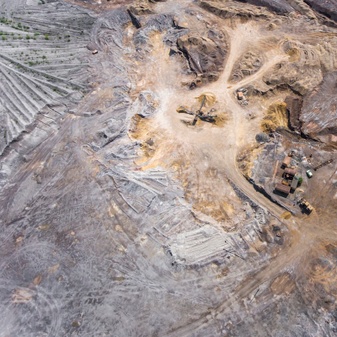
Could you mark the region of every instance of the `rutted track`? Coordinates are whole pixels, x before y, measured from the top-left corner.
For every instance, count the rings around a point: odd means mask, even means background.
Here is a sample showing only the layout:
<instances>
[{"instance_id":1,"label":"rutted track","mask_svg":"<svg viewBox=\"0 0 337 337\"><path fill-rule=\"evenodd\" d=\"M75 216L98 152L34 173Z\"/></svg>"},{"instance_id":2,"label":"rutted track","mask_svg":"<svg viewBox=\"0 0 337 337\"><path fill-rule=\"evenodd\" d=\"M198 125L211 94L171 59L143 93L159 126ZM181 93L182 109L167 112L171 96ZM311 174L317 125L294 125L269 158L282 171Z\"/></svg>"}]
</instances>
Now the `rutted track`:
<instances>
[{"instance_id":1,"label":"rutted track","mask_svg":"<svg viewBox=\"0 0 337 337\"><path fill-rule=\"evenodd\" d=\"M286 272L295 286L309 262L305 259L316 242L327 238L330 233L326 230L319 232L316 216L309 222L299 219L282 220L283 209L256 192L237 167L236 158L241 148L254 139L258 124L247 119L247 108L239 106L234 90L258 80L272 69L274 64L288 59L280 45L268 46L264 65L254 74L233 85L229 81L232 70L244 47L262 44L277 33L261 29L266 23L235 19L223 20L203 11L192 1L171 1L151 5L154 13L140 16L141 28L134 27L125 8L103 13L96 21L90 34L92 45L100 51L81 65L69 56L80 45L78 57L82 60L89 33L81 34L82 11L62 5L50 27L57 31L63 24L70 32L45 44L44 51L54 60L49 64L26 65L25 71L10 66L23 50L29 49L28 43L16 51L20 44L13 41L13 55L7 50L3 64L12 69L0 69L6 78L2 87L7 89L8 115L20 117L15 110L24 110L26 123L37 117L36 128L5 150L2 184L0 195L0 222L3 227L0 234L1 260L0 296L2 300L4 335L37 336L178 336L251 336L250 328L253 321L259 326L257 336L271 335L275 332L300 336L297 332L310 329L316 337L321 331L314 319L308 323L296 310L304 307L310 320L311 308L306 308L306 293L297 290L283 297L282 286L275 297L270 285ZM211 28L226 27L230 47L225 68L218 81L191 91L182 86L181 63L169 55L174 38L188 33L188 29L179 27L189 20L194 20L191 35ZM194 130L183 123L175 110L179 104L189 104L204 91L212 91L229 119L219 127L200 123ZM222 209L225 220L218 221L195 208L184 193L188 188L197 195L216 201L218 191L225 201ZM76 106L45 105L51 101L63 101L78 90L73 83L86 87L88 62L96 81L93 90ZM15 18L47 35L49 24L41 18L42 7L50 16L55 8L50 4L32 9L31 18L25 18L25 8L17 11ZM287 326L272 324L277 311L272 308L285 302L281 316L292 321ZM134 121L138 119L146 125L144 139L133 139ZM70 22L65 8L71 8L78 23ZM192 173L186 184L176 173ZM162 145L158 162L150 153ZM249 332L231 330L230 321L233 328L245 324ZM53 57L53 43L64 41ZM31 87L29 94L21 95L17 91ZM263 235L266 228L270 230L268 241ZM272 322L268 328L260 328L266 322ZM149 157L142 158L149 146ZM33 38L30 47L39 45ZM33 117L40 108L43 113ZM179 249L186 243L186 251ZM44 77L49 73L53 80Z\"/></svg>"},{"instance_id":2,"label":"rutted track","mask_svg":"<svg viewBox=\"0 0 337 337\"><path fill-rule=\"evenodd\" d=\"M69 10L69 6L65 4L51 3L37 6L28 5L13 12L10 18L2 17L0 25L0 29L2 37L0 41L1 51L0 71L2 75L0 99L2 103L1 114L9 116L3 120L1 132L4 138L0 142L0 154L14 140L33 123L37 115L46 105L60 101L69 102L78 100L76 93L87 88L90 75L87 68L87 62L83 62L88 53L85 48L89 40L88 34L91 29L92 19L85 13L72 8L73 16Z\"/></svg>"}]
</instances>

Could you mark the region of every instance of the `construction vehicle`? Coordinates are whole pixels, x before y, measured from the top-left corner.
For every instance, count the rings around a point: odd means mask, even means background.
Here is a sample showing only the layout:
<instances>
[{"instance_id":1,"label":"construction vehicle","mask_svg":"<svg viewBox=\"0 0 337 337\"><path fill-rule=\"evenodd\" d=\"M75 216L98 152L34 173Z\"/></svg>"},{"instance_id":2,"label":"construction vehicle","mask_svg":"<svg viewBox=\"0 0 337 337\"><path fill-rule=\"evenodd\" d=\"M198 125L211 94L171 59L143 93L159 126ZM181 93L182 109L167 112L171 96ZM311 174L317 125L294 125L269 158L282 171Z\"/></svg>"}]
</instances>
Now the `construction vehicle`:
<instances>
[{"instance_id":1,"label":"construction vehicle","mask_svg":"<svg viewBox=\"0 0 337 337\"><path fill-rule=\"evenodd\" d=\"M327 165L333 162L333 159L329 159L331 160L328 160L320 164L314 168L313 167L314 171L316 171L322 167Z\"/></svg>"},{"instance_id":2,"label":"construction vehicle","mask_svg":"<svg viewBox=\"0 0 337 337\"><path fill-rule=\"evenodd\" d=\"M305 212L309 214L314 210L313 206L305 199L303 198L299 200L299 205L303 210Z\"/></svg>"},{"instance_id":3,"label":"construction vehicle","mask_svg":"<svg viewBox=\"0 0 337 337\"><path fill-rule=\"evenodd\" d=\"M313 174L311 170L307 170L306 173L306 174L308 178L312 178Z\"/></svg>"},{"instance_id":4,"label":"construction vehicle","mask_svg":"<svg viewBox=\"0 0 337 337\"><path fill-rule=\"evenodd\" d=\"M211 112L215 111L212 109L206 113L205 114L202 110L205 106L213 105L215 101L215 97L214 95L209 93L205 93L196 98L200 101L201 101L201 104L198 110L195 112L192 111L183 106L180 106L176 111L179 113L185 113L194 116L192 123L193 127L196 124L198 119L202 120L203 121L211 123L215 123L216 121L216 115L211 115Z\"/></svg>"}]
</instances>

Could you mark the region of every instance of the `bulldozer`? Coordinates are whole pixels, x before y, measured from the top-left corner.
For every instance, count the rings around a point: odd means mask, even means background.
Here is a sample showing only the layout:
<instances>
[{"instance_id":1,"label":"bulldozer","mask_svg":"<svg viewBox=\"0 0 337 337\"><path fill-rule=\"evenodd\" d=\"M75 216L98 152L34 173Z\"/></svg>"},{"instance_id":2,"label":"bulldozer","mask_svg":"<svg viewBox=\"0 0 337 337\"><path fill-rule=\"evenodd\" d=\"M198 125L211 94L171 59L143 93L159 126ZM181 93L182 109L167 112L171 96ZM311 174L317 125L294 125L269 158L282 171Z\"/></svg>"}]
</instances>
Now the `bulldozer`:
<instances>
[{"instance_id":1,"label":"bulldozer","mask_svg":"<svg viewBox=\"0 0 337 337\"><path fill-rule=\"evenodd\" d=\"M194 116L194 118L191 124L192 126L196 125L198 119L202 120L203 121L211 123L215 123L217 115L212 115L211 113L215 111L215 109L211 109L206 113L202 111L204 108L212 106L215 103L216 99L215 95L211 93L204 93L199 96L195 98L200 102L200 105L199 109L194 112L183 106L181 106L175 110L179 113L185 113Z\"/></svg>"},{"instance_id":2,"label":"bulldozer","mask_svg":"<svg viewBox=\"0 0 337 337\"><path fill-rule=\"evenodd\" d=\"M314 210L313 206L305 199L303 198L299 200L299 205L303 210L305 212L309 214Z\"/></svg>"}]
</instances>

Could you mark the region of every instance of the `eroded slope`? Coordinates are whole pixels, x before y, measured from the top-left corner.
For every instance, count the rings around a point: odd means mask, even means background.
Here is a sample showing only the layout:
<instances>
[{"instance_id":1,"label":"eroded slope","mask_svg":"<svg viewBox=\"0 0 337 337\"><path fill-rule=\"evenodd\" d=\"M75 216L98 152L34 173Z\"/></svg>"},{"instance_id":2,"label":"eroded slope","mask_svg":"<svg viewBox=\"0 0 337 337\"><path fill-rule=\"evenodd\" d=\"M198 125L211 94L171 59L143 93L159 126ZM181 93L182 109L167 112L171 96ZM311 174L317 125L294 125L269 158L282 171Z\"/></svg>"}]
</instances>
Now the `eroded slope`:
<instances>
[{"instance_id":1,"label":"eroded slope","mask_svg":"<svg viewBox=\"0 0 337 337\"><path fill-rule=\"evenodd\" d=\"M2 158L0 204L1 284L0 289L1 323L3 335L38 336L156 336L304 336L333 336L336 328L335 307L335 206L330 200L336 194L334 166L330 164L322 168L329 179L324 185L318 178L302 183L308 195L321 188L313 201L316 209L312 215L290 213L261 193L258 185L273 179L274 160L282 160L286 152L301 143L301 158L315 151L313 159L320 162L336 152L287 131L286 97L314 96L313 91L327 73L335 70L335 29L321 26L306 16L279 15L246 3L210 1L195 3L188 1L169 1L156 4L137 2L132 7L101 12L94 21L89 41L80 39L93 75L92 89L77 103L58 111L55 104L47 116L62 115L52 123L36 119L36 126L16 143L11 143ZM92 23L94 15L58 1L53 4L64 10L55 20L55 26L64 25L63 18L76 14L88 24ZM199 118L193 127L193 116L176 112L181 105L193 113L200 108L200 97L206 93L210 98L202 113L218 115L212 124ZM254 179L254 184L243 176L236 161L240 156ZM268 117L274 126L261 136L261 124ZM52 4L40 5L38 13L49 13ZM75 28L70 34L70 41L78 36ZM57 45L50 45L50 54L58 50ZM7 108L2 115L8 118L12 110ZM99 52L93 55L86 46ZM109 4L104 2L101 9L107 9ZM59 67L68 75L67 68Z\"/></svg>"}]
</instances>

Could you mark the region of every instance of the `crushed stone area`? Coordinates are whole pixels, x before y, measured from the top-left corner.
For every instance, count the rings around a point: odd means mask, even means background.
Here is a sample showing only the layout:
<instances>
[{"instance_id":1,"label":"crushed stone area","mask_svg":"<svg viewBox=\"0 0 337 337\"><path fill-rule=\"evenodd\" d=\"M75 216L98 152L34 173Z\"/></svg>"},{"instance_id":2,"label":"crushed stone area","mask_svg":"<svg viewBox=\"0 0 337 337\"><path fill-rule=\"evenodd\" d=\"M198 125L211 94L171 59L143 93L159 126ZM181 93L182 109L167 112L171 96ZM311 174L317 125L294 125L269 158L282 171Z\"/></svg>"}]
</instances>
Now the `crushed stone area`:
<instances>
[{"instance_id":1,"label":"crushed stone area","mask_svg":"<svg viewBox=\"0 0 337 337\"><path fill-rule=\"evenodd\" d=\"M235 337L256 336L335 336L337 331L336 305L337 251L336 220L337 198L335 97L337 32L332 0L320 5L308 0L202 1L13 0L0 2L0 325L0 336L40 337L77 336L231 336Z\"/></svg>"}]
</instances>

